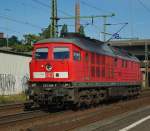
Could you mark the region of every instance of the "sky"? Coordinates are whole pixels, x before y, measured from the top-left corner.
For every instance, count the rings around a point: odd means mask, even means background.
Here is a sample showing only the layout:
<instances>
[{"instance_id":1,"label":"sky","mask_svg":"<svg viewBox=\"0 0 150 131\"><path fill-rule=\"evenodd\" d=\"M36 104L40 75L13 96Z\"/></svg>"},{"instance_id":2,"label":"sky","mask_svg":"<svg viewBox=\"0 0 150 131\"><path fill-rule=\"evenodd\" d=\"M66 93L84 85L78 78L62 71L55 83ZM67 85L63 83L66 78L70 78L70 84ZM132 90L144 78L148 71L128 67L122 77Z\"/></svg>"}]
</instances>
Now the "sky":
<instances>
[{"instance_id":1,"label":"sky","mask_svg":"<svg viewBox=\"0 0 150 131\"><path fill-rule=\"evenodd\" d=\"M80 0L81 13L80 11L81 16L102 15L109 15L115 12L115 16L107 19L107 24L115 24L107 26L106 33L113 34L120 30L124 25L124 23L128 23L119 33L119 37L128 39L133 38L146 39L150 39L150 4L150 0ZM51 0L0 0L1 4L0 5L0 32L4 32L6 36L11 37L9 36L16 35L20 39L22 39L24 35L29 33L36 34L40 33L42 29L46 28L50 24L51 6ZM81 22L85 28L85 32L87 36L98 39L103 40L103 34L100 32L103 32L103 18L95 18L92 25L92 19L82 19ZM75 0L57 0L58 8L58 17L63 17L74 16L74 10ZM74 32L74 20L64 20L60 19L58 23L59 25L68 24L69 32ZM107 35L108 40L111 36Z\"/></svg>"}]
</instances>

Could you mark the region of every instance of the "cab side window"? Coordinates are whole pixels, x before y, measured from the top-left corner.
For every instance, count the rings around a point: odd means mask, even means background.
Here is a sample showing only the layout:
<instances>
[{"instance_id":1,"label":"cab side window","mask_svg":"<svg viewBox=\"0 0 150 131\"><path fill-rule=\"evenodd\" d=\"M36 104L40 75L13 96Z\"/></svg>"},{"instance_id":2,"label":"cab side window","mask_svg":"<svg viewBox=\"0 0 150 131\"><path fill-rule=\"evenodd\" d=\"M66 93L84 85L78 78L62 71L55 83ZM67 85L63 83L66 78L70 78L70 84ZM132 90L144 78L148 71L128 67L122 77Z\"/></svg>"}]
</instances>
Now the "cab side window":
<instances>
[{"instance_id":1,"label":"cab side window","mask_svg":"<svg viewBox=\"0 0 150 131\"><path fill-rule=\"evenodd\" d=\"M81 59L81 55L79 51L74 51L73 54L73 59L77 61L80 61Z\"/></svg>"}]
</instances>

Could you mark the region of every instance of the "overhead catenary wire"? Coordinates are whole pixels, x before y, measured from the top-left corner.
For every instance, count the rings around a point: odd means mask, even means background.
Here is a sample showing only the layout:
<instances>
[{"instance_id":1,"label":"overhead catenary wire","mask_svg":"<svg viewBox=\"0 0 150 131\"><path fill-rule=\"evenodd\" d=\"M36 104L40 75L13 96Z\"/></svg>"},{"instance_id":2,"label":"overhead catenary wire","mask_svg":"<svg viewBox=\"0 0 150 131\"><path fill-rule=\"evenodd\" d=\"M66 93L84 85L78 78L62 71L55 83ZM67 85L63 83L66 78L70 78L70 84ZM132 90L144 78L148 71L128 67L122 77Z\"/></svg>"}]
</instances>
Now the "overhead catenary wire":
<instances>
[{"instance_id":1,"label":"overhead catenary wire","mask_svg":"<svg viewBox=\"0 0 150 131\"><path fill-rule=\"evenodd\" d=\"M150 8L145 4L143 4L145 3L140 0L137 0L144 9L147 10L150 14Z\"/></svg>"},{"instance_id":2,"label":"overhead catenary wire","mask_svg":"<svg viewBox=\"0 0 150 131\"><path fill-rule=\"evenodd\" d=\"M7 27L0 26L0 29L2 29L13 32L20 33L22 32L20 32L15 30Z\"/></svg>"},{"instance_id":3,"label":"overhead catenary wire","mask_svg":"<svg viewBox=\"0 0 150 131\"><path fill-rule=\"evenodd\" d=\"M22 5L22 6L26 6L31 8L34 9L35 9L35 8L43 12L47 12L48 10L44 8L45 9L42 9L32 4L26 3L19 0L15 0L18 1L16 2Z\"/></svg>"},{"instance_id":4,"label":"overhead catenary wire","mask_svg":"<svg viewBox=\"0 0 150 131\"><path fill-rule=\"evenodd\" d=\"M47 8L52 8L47 4L46 3L39 1L41 0L31 0L34 2L38 4ZM60 9L58 9L58 11L67 16L73 16L68 13Z\"/></svg>"},{"instance_id":5,"label":"overhead catenary wire","mask_svg":"<svg viewBox=\"0 0 150 131\"><path fill-rule=\"evenodd\" d=\"M80 0L80 2L84 5L94 9L98 11L107 12L103 10L88 2L83 1L85 0Z\"/></svg>"},{"instance_id":6,"label":"overhead catenary wire","mask_svg":"<svg viewBox=\"0 0 150 131\"><path fill-rule=\"evenodd\" d=\"M114 12L108 11L106 11L94 5L88 1L87 3L87 0L86 1L84 0L80 0L82 4L93 9L98 11L112 14ZM119 21L121 20L119 20L115 17L114 16L114 20L118 22Z\"/></svg>"},{"instance_id":7,"label":"overhead catenary wire","mask_svg":"<svg viewBox=\"0 0 150 131\"><path fill-rule=\"evenodd\" d=\"M49 7L48 8L50 7L46 4L38 0L32 0L32 1L37 3L45 7Z\"/></svg>"},{"instance_id":8,"label":"overhead catenary wire","mask_svg":"<svg viewBox=\"0 0 150 131\"><path fill-rule=\"evenodd\" d=\"M8 16L0 15L0 18L4 19L17 23L27 25L33 27L34 28L41 29L43 28L39 26L26 21L23 21L9 17Z\"/></svg>"},{"instance_id":9,"label":"overhead catenary wire","mask_svg":"<svg viewBox=\"0 0 150 131\"><path fill-rule=\"evenodd\" d=\"M127 27L128 23L124 23L124 25L116 32L110 37L111 38L107 40L106 43L107 43L111 40L113 39L113 35L116 34L118 34L121 30L125 28L126 25Z\"/></svg>"},{"instance_id":10,"label":"overhead catenary wire","mask_svg":"<svg viewBox=\"0 0 150 131\"><path fill-rule=\"evenodd\" d=\"M86 1L84 0L80 0L82 4L91 8L98 11L104 12L104 10L103 10L100 8L94 5L87 0ZM114 26L119 24L123 24L125 22L121 23L123 22L120 22L116 24L112 24L110 25L114 25ZM121 20L119 20L115 17L114 16L114 20L118 22L119 21ZM134 27L131 27L132 29L131 29L133 33L133 28ZM150 9L147 7L149 10L150 12ZM138 0L140 1L142 0ZM109 10L108 12L110 12ZM144 6L144 5L143 4L143 6ZM105 11L105 12L106 12L107 11ZM132 13L133 13L133 12L132 11ZM132 34L132 33L131 32L131 34Z\"/></svg>"}]
</instances>

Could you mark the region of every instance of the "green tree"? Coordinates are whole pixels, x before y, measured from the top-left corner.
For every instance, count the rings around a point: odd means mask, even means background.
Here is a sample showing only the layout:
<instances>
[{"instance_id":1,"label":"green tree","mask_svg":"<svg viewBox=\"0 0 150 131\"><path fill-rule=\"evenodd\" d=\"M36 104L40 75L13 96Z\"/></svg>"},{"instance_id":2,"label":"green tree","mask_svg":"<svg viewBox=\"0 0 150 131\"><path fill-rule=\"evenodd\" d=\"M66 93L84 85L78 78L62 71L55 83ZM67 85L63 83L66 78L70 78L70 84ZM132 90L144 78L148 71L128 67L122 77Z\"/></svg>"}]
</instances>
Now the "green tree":
<instances>
[{"instance_id":1,"label":"green tree","mask_svg":"<svg viewBox=\"0 0 150 131\"><path fill-rule=\"evenodd\" d=\"M12 49L13 51L18 52L28 52L32 51L32 47L33 49L32 44L33 43L41 39L39 35L31 34L27 34L23 36L25 37L24 38L25 44L21 44L24 42L17 42L19 43L15 42L19 40L15 37L13 37L10 39L10 43L11 42L16 44L13 44Z\"/></svg>"},{"instance_id":2,"label":"green tree","mask_svg":"<svg viewBox=\"0 0 150 131\"><path fill-rule=\"evenodd\" d=\"M8 37L8 43L9 45L7 46L12 46L17 44L21 44L21 43L18 39L18 37L13 35L13 37L12 35L9 39Z\"/></svg>"},{"instance_id":3,"label":"green tree","mask_svg":"<svg viewBox=\"0 0 150 131\"><path fill-rule=\"evenodd\" d=\"M85 36L84 27L82 24L79 29L79 32L80 34Z\"/></svg>"},{"instance_id":4,"label":"green tree","mask_svg":"<svg viewBox=\"0 0 150 131\"><path fill-rule=\"evenodd\" d=\"M0 39L0 47L6 46L7 44L6 38L2 38L4 39Z\"/></svg>"},{"instance_id":5,"label":"green tree","mask_svg":"<svg viewBox=\"0 0 150 131\"><path fill-rule=\"evenodd\" d=\"M25 44L30 45L33 43L34 43L42 38L38 35L32 34L26 34L25 36L24 34Z\"/></svg>"},{"instance_id":6,"label":"green tree","mask_svg":"<svg viewBox=\"0 0 150 131\"><path fill-rule=\"evenodd\" d=\"M60 37L64 37L64 34L68 32L68 28L66 24L65 23L62 27L60 34Z\"/></svg>"},{"instance_id":7,"label":"green tree","mask_svg":"<svg viewBox=\"0 0 150 131\"><path fill-rule=\"evenodd\" d=\"M40 32L40 37L44 39L47 38L51 38L52 34L51 36L51 25L47 26L49 27L43 29L42 32L41 34Z\"/></svg>"}]
</instances>

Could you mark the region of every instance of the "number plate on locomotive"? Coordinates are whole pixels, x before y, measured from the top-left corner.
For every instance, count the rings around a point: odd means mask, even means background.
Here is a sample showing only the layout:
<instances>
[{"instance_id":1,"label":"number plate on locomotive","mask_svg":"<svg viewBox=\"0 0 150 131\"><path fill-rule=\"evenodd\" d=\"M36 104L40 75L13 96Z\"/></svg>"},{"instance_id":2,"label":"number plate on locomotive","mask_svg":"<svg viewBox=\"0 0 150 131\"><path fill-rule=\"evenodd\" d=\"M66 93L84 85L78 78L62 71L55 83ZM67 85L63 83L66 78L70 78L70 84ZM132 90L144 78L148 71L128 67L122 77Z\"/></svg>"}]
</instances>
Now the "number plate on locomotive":
<instances>
[{"instance_id":1,"label":"number plate on locomotive","mask_svg":"<svg viewBox=\"0 0 150 131\"><path fill-rule=\"evenodd\" d=\"M46 72L46 78L54 78L54 76L53 72Z\"/></svg>"}]
</instances>

